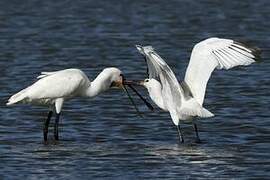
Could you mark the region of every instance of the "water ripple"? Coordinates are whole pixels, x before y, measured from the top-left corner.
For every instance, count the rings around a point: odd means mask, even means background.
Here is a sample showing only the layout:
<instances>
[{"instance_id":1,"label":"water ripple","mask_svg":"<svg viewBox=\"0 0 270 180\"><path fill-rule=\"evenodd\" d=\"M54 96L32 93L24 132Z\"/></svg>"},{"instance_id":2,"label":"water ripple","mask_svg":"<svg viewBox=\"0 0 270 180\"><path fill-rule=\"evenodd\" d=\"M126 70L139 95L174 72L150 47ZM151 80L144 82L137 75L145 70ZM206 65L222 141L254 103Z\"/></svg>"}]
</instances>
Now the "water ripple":
<instances>
[{"instance_id":1,"label":"water ripple","mask_svg":"<svg viewBox=\"0 0 270 180\"><path fill-rule=\"evenodd\" d=\"M269 35L269 4L268 0L252 1L197 1L191 0L163 2L159 1L149 2L140 0L136 1L121 0L116 2L90 1L18 1L15 7L13 1L0 1L0 87L0 118L0 179L90 179L94 178L123 179L214 179L231 179L264 178L270 175L269 146L270 133L269 110L269 62L266 58L270 56ZM169 114L161 111L149 112L136 97L135 100L140 110L146 115L142 118L138 117L122 91L113 90L93 99L76 99L65 104L60 123L60 142L53 141L52 132L54 127L50 127L49 144L45 145L42 141L42 125L48 109L37 107L23 106L6 107L5 103L9 96L34 82L40 71L51 71L73 67L83 69L92 80L104 68L110 66L120 67L129 79L142 79L146 77L145 64L135 48L134 44L153 45L160 54L171 66L181 80L184 74L192 48L197 42L211 36L217 36L249 41L262 49L262 62L248 67L236 68L230 71L215 71L209 82L206 96L205 107L215 114L214 118L198 120L199 129L202 143L196 144L192 127L188 122L182 125L186 140L185 144L178 144L176 129L172 124ZM144 89L139 89L145 95Z\"/></svg>"}]
</instances>

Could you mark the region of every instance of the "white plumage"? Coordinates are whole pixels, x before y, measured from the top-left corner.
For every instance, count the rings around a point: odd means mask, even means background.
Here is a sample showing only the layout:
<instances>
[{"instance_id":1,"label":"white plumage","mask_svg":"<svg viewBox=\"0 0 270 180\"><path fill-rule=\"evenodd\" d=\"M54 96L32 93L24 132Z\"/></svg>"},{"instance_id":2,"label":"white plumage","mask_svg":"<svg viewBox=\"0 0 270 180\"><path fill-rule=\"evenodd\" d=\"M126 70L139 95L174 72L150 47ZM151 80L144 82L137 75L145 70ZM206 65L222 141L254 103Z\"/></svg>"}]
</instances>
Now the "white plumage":
<instances>
[{"instance_id":1,"label":"white plumage","mask_svg":"<svg viewBox=\"0 0 270 180\"><path fill-rule=\"evenodd\" d=\"M40 73L43 75L37 76L39 80L32 85L22 90L16 94L11 97L8 101L7 105L11 105L19 102L22 103L28 103L40 105L53 105L57 99L68 99L74 96L78 95L90 85L90 82L83 72L78 69L67 69L65 70L47 73Z\"/></svg>"},{"instance_id":2,"label":"white plumage","mask_svg":"<svg viewBox=\"0 0 270 180\"><path fill-rule=\"evenodd\" d=\"M257 57L257 50L253 49L229 39L209 38L195 45L192 52L189 64L187 68L184 80L180 85L172 70L167 64L155 51L151 46L136 46L140 53L143 54L146 60L148 68L149 78L140 83L147 88L151 99L161 108L169 112L174 123L178 128L179 124L179 120L187 120L197 116L200 117L210 117L214 115L202 106L205 94L207 83L214 69L229 69L241 65L248 65L254 62ZM198 137L196 124L194 124L197 136ZM182 136L181 141L183 142Z\"/></svg>"},{"instance_id":3,"label":"white plumage","mask_svg":"<svg viewBox=\"0 0 270 180\"><path fill-rule=\"evenodd\" d=\"M10 97L6 105L11 105L19 103L23 103L39 105L44 105L49 106L51 110L55 107L55 111L58 119L64 102L65 101L74 97L93 97L109 89L114 86L117 87L122 87L122 78L121 71L118 69L113 67L111 68L106 68L97 76L95 80L91 82L85 74L85 73L78 69L68 69L52 72L42 72L40 76L37 77L39 80L32 85L24 89ZM55 139L58 139L58 132L59 131L55 130ZM51 116L52 111L48 116L47 122L49 123ZM44 140L47 141L47 133L45 132L44 136ZM44 127L47 128L47 132L49 127Z\"/></svg>"},{"instance_id":4,"label":"white plumage","mask_svg":"<svg viewBox=\"0 0 270 180\"><path fill-rule=\"evenodd\" d=\"M36 78L40 79L32 85L24 89L10 97L8 101L7 105L11 105L17 103L28 103L40 105L53 105L57 99L62 99L66 100L74 97L75 96L87 97L91 97L95 96L104 91L110 88L112 82L122 82L120 75L121 71L116 68L105 68L92 83L85 74L85 73L78 69L68 69L52 72L41 72L41 75Z\"/></svg>"},{"instance_id":5,"label":"white plumage","mask_svg":"<svg viewBox=\"0 0 270 180\"><path fill-rule=\"evenodd\" d=\"M210 38L199 43L193 48L189 64L186 73L184 81L187 83L194 97L201 106L203 103L207 83L212 73L215 68L220 69L228 69L232 68L236 66L243 65L245 66L255 62L256 57L255 56L255 51L244 46L232 40L215 38Z\"/></svg>"}]
</instances>

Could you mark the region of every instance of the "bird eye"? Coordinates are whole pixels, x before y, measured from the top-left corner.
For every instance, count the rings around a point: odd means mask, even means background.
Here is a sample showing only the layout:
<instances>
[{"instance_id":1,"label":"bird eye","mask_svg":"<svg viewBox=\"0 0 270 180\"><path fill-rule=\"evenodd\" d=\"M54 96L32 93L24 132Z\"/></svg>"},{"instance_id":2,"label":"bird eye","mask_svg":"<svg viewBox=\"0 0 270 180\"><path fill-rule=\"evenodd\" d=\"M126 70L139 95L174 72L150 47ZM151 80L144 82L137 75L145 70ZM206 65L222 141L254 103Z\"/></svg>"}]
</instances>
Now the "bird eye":
<instances>
[{"instance_id":1,"label":"bird eye","mask_svg":"<svg viewBox=\"0 0 270 180\"><path fill-rule=\"evenodd\" d=\"M145 82L149 82L149 79L146 79Z\"/></svg>"}]
</instances>

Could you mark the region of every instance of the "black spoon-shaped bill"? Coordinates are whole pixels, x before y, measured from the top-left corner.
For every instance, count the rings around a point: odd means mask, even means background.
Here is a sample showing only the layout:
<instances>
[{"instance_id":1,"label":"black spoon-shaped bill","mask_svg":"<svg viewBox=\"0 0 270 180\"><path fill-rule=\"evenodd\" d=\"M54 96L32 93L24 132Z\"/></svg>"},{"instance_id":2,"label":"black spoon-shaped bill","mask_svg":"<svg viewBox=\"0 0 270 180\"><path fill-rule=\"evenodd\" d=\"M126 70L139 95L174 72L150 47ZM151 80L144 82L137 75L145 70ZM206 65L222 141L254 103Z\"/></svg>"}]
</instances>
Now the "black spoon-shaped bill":
<instances>
[{"instance_id":1,"label":"black spoon-shaped bill","mask_svg":"<svg viewBox=\"0 0 270 180\"><path fill-rule=\"evenodd\" d=\"M142 113L141 113L135 103L128 90L125 85L121 86L123 87L123 89L126 93L131 103L134 107L137 113L140 117L143 117Z\"/></svg>"}]
</instances>

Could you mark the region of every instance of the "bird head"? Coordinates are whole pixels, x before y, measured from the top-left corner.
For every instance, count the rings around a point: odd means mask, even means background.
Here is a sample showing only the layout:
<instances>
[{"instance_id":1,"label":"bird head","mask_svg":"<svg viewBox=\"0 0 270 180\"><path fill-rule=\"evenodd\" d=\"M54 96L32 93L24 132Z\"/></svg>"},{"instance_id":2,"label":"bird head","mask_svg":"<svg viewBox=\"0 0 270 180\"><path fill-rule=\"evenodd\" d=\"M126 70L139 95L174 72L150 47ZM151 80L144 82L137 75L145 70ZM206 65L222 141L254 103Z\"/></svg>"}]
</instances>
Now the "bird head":
<instances>
[{"instance_id":1,"label":"bird head","mask_svg":"<svg viewBox=\"0 0 270 180\"><path fill-rule=\"evenodd\" d=\"M140 81L131 81L125 82L125 84L127 83L133 85L137 85L142 86L146 88L148 90L149 94L153 94L151 93L158 91L156 90L162 89L160 82L153 78L148 79L147 77L147 79ZM149 106L150 108L148 109L154 109Z\"/></svg>"},{"instance_id":2,"label":"bird head","mask_svg":"<svg viewBox=\"0 0 270 180\"><path fill-rule=\"evenodd\" d=\"M104 73L105 79L106 79L108 83L104 83L109 85L110 86L106 88L122 88L123 84L123 76L121 70L117 69L119 68L112 67L110 68L105 68L102 73L103 75Z\"/></svg>"},{"instance_id":3,"label":"bird head","mask_svg":"<svg viewBox=\"0 0 270 180\"><path fill-rule=\"evenodd\" d=\"M103 83L106 84L110 84L110 87L107 87L107 89L110 88L119 88L123 89L126 93L129 99L138 113L139 114L141 115L132 97L127 89L126 85L130 87L136 94L137 95L141 98L149 109L153 110L153 108L150 103L148 103L130 83L132 81L127 81L124 76L122 72L118 69L113 67L114 68L107 68L103 70L103 75L104 73L108 82L109 80L109 83Z\"/></svg>"},{"instance_id":4,"label":"bird head","mask_svg":"<svg viewBox=\"0 0 270 180\"><path fill-rule=\"evenodd\" d=\"M150 79L147 78L147 79L136 81L132 80L134 81L125 81L125 85L126 84L136 85L143 86L148 89L155 88L156 86L160 86L160 84L157 80L152 78Z\"/></svg>"},{"instance_id":5,"label":"bird head","mask_svg":"<svg viewBox=\"0 0 270 180\"><path fill-rule=\"evenodd\" d=\"M148 91L151 91L153 89L160 88L161 84L160 86L159 80L158 82L157 80L153 78L149 79L148 78L142 81L139 81L139 85L141 85L145 87Z\"/></svg>"}]
</instances>

